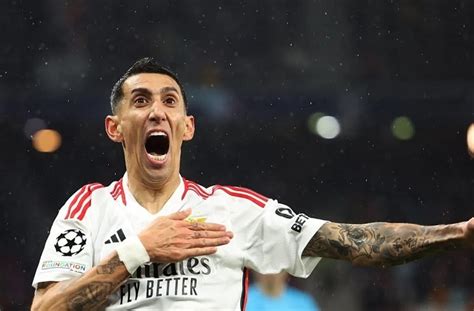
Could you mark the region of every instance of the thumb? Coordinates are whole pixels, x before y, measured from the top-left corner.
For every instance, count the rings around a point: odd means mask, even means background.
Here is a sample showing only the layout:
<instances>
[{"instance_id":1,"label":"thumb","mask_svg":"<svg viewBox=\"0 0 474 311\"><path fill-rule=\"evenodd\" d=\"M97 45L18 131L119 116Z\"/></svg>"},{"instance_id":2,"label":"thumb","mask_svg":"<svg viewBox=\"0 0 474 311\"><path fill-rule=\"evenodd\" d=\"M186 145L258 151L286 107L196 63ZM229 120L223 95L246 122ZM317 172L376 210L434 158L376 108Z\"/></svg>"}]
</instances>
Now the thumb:
<instances>
[{"instance_id":1,"label":"thumb","mask_svg":"<svg viewBox=\"0 0 474 311\"><path fill-rule=\"evenodd\" d=\"M186 219L189 215L191 215L192 210L189 208L182 211L177 211L179 212L172 213L167 216L169 219L176 220L182 220Z\"/></svg>"}]
</instances>

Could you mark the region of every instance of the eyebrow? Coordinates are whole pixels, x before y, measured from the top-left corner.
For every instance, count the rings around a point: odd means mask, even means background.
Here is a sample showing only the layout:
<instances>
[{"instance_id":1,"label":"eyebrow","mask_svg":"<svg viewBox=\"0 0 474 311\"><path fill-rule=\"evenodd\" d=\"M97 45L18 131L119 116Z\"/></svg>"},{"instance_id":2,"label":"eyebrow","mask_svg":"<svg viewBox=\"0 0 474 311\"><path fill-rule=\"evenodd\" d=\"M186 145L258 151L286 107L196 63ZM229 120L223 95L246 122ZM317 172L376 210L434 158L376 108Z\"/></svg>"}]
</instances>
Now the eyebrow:
<instances>
[{"instance_id":1,"label":"eyebrow","mask_svg":"<svg viewBox=\"0 0 474 311\"><path fill-rule=\"evenodd\" d=\"M167 86L169 87L164 87L160 89L160 94L168 93L173 92L178 93L176 94L180 94L178 90L174 87L173 87Z\"/></svg>"},{"instance_id":2,"label":"eyebrow","mask_svg":"<svg viewBox=\"0 0 474 311\"><path fill-rule=\"evenodd\" d=\"M147 88L136 88L131 91L131 94L138 93L143 93L150 96L151 94L152 96L152 91ZM161 95L165 93L175 92L175 93L179 94L179 91L174 87L168 86L160 89L159 92Z\"/></svg>"},{"instance_id":3,"label":"eyebrow","mask_svg":"<svg viewBox=\"0 0 474 311\"><path fill-rule=\"evenodd\" d=\"M143 93L149 96L153 94L152 93L149 89L145 88L136 88L131 91L131 94L138 93Z\"/></svg>"}]
</instances>

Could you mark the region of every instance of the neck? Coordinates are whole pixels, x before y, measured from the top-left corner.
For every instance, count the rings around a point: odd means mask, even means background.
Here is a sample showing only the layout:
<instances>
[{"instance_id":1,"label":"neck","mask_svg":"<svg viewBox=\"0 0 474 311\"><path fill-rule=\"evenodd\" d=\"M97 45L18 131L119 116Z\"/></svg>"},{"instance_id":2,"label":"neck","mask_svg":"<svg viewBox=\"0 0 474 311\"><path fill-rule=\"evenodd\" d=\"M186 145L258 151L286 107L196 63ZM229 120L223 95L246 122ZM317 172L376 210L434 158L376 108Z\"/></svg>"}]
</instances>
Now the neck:
<instances>
[{"instance_id":1,"label":"neck","mask_svg":"<svg viewBox=\"0 0 474 311\"><path fill-rule=\"evenodd\" d=\"M156 182L152 184L147 183L132 174L128 175L128 186L135 199L138 203L152 214L158 213L163 207L166 202L167 202L179 185L180 179L178 174L166 180Z\"/></svg>"}]
</instances>

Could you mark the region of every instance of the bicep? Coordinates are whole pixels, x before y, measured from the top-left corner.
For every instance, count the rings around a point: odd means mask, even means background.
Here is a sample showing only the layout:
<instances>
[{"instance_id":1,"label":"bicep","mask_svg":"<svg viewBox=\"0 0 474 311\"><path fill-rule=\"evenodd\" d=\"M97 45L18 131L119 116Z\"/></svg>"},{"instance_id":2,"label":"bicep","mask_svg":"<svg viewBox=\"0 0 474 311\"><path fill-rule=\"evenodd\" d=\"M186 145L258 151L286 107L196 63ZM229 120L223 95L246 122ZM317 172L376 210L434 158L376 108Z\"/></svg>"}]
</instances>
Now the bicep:
<instances>
[{"instance_id":1,"label":"bicep","mask_svg":"<svg viewBox=\"0 0 474 311\"><path fill-rule=\"evenodd\" d=\"M246 222L246 226L242 228L245 233L246 246L243 251L244 257L244 265L263 274L277 273L284 270L296 276L305 277L314 269L320 258L301 258L304 248L317 230L325 223L325 221L309 217L303 214L296 214L287 206L272 200L264 209L259 209L258 217L254 217L251 221Z\"/></svg>"}]
</instances>

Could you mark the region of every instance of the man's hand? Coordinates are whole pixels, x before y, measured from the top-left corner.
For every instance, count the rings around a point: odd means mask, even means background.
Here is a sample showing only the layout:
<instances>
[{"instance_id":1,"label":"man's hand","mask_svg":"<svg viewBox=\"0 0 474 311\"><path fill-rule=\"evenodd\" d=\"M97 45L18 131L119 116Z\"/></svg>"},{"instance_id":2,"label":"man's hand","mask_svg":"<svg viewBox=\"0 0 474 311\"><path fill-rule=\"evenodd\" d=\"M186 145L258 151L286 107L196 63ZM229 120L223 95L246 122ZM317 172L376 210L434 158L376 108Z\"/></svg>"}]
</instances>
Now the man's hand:
<instances>
[{"instance_id":1,"label":"man's hand","mask_svg":"<svg viewBox=\"0 0 474 311\"><path fill-rule=\"evenodd\" d=\"M189 257L213 254L217 251L217 246L228 244L233 237L233 233L226 230L225 226L218 224L193 222L185 220L191 213L190 208L188 210L177 212L164 217L159 217L154 221L144 230L139 234L139 238L143 244L149 255L152 262L159 262L163 263L179 261Z\"/></svg>"}]
</instances>

